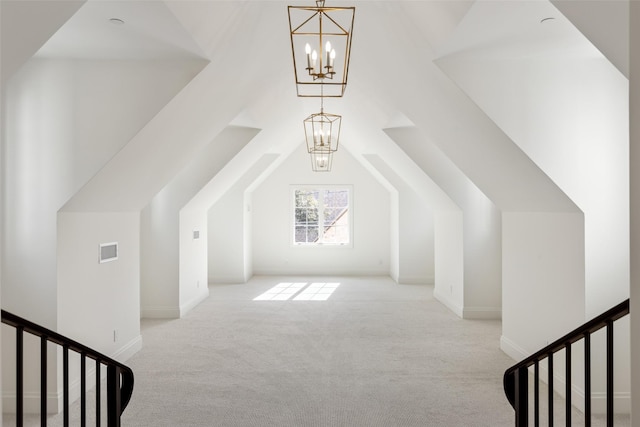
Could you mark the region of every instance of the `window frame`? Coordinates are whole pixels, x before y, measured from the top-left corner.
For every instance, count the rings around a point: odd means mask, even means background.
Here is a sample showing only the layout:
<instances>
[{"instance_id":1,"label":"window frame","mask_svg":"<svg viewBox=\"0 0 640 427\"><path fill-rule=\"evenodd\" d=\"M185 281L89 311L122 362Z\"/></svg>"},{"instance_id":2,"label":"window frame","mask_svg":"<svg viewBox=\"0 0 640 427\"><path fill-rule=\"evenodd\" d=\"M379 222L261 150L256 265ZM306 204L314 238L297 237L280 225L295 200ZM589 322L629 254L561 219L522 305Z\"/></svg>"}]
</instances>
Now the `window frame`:
<instances>
[{"instance_id":1,"label":"window frame","mask_svg":"<svg viewBox=\"0 0 640 427\"><path fill-rule=\"evenodd\" d=\"M316 248L320 247L341 248L349 248L353 247L353 212L354 206L353 185L344 185L333 184L329 185L290 185L290 210L289 214L290 218L289 236L290 245L296 247L309 247ZM347 227L348 243L339 243L325 242L322 238L317 242L296 242L296 190L314 191L318 191L322 192L328 190L346 190L348 195L347 214ZM319 211L319 217L323 219L324 206ZM323 225L320 221L319 230Z\"/></svg>"}]
</instances>

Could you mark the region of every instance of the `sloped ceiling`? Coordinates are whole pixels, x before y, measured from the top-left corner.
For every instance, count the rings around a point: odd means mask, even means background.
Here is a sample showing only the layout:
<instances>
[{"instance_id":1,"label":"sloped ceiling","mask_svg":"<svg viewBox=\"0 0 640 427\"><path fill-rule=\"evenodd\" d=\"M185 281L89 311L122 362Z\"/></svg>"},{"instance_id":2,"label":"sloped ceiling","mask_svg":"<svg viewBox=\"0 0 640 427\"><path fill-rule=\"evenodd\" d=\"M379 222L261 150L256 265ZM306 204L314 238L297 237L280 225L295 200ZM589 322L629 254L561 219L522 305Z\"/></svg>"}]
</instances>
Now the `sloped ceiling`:
<instances>
[{"instance_id":1,"label":"sloped ceiling","mask_svg":"<svg viewBox=\"0 0 640 427\"><path fill-rule=\"evenodd\" d=\"M129 198L108 191L117 173L119 187L137 177L161 177L164 181L188 163L188 158L229 124L241 124L261 129L262 152L288 153L303 141L302 119L319 109L319 100L295 98L286 5L313 3L309 1L115 1L89 0L62 26L69 9L68 4L50 24L62 25L37 54L46 57L81 58L202 59L210 62L197 78L199 86L176 98L136 139L133 145L119 154L71 204L77 209L136 209L160 189L145 179ZM584 38L582 44L566 46L565 32L574 28L566 18L550 32L539 23L552 5L546 1L346 1L356 7L349 86L344 98L328 101L324 108L343 117L343 146L373 170L364 155L385 152L384 159L393 169L400 171L409 159L382 130L395 125L420 127L480 188L490 190L492 200L502 201L505 207L543 203L562 210L574 208L521 151L510 146L509 139L435 65L433 61L459 51L498 52L511 55L530 54L552 45L579 50L592 45ZM502 189L504 176L523 174L521 181L540 200L526 201L514 197L522 188ZM170 137L183 139L179 148L167 143L168 151L151 149ZM110 21L113 17L125 22L119 26ZM476 167L482 157L490 164ZM104 199L98 204L94 199L98 193ZM491 152L491 159L478 154ZM27 27L34 25L26 20L21 23ZM246 160L249 169L255 158Z\"/></svg>"}]
</instances>

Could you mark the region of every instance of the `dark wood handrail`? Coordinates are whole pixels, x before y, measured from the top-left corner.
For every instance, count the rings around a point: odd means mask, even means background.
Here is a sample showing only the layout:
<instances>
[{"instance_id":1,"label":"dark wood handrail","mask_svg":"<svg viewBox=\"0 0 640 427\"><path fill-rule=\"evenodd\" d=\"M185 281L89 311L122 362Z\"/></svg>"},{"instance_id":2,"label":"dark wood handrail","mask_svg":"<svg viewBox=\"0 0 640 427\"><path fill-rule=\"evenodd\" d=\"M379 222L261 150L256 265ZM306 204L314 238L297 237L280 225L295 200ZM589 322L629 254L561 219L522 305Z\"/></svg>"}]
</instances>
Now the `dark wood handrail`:
<instances>
[{"instance_id":1,"label":"dark wood handrail","mask_svg":"<svg viewBox=\"0 0 640 427\"><path fill-rule=\"evenodd\" d=\"M560 350L566 350L569 365L570 367L570 345L584 339L586 347L590 346L590 335L603 328L607 328L607 413L608 419L612 419L613 413L612 409L613 399L613 322L629 314L630 301L627 299L577 328L506 370L503 377L503 385L506 396L510 404L516 411L516 425L527 425L526 416L527 405L526 400L517 400L518 388L526 394L528 370L533 365L536 369L536 380L538 376L538 363L548 358ZM588 368L590 363L590 350L586 349L585 356L586 367ZM549 381L552 381L552 359L550 359L550 366ZM520 405L524 406L525 415L520 415ZM571 394L570 383L567 383L567 393ZM550 384L550 394L552 394L552 384ZM570 398L568 398L568 406L570 403ZM586 405L590 410L590 404Z\"/></svg>"},{"instance_id":2,"label":"dark wood handrail","mask_svg":"<svg viewBox=\"0 0 640 427\"><path fill-rule=\"evenodd\" d=\"M42 355L46 357L46 342L55 343L63 348L65 358L68 362L68 351L73 351L81 355L83 370L83 385L84 381L85 358L94 359L98 368L101 364L107 366L107 413L109 426L120 426L120 417L130 401L133 393L134 379L133 371L127 366L83 344L7 311L1 309L2 323L15 327L18 333L20 343L22 339L22 333L26 332L42 339ZM96 368L96 388L99 387L100 371ZM19 356L17 371L22 371L22 361ZM22 348L17 348L18 354L22 353ZM21 419L23 414L19 413L16 418ZM65 424L69 423L65 412ZM42 368L47 369L45 360ZM17 400L21 400L21 396L17 396ZM42 405L46 413L46 405ZM64 378L66 384L69 378ZM100 390L96 390L98 397ZM69 372L64 372L67 377ZM17 384L20 389L22 384ZM64 371L68 371L67 366Z\"/></svg>"}]
</instances>

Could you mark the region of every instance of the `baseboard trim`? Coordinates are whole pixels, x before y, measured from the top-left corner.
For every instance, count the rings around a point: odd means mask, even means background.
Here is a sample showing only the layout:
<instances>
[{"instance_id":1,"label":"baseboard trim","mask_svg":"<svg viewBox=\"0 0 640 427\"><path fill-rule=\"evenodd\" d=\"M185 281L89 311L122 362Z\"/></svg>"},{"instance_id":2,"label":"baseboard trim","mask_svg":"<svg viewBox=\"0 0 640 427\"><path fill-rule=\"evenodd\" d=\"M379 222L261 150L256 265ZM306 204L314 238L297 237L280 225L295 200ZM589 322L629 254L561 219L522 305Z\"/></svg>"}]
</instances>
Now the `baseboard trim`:
<instances>
[{"instance_id":1,"label":"baseboard trim","mask_svg":"<svg viewBox=\"0 0 640 427\"><path fill-rule=\"evenodd\" d=\"M180 309L180 319L185 315L191 310L206 299L209 297L209 291L206 287L201 293L193 298L185 304L181 304Z\"/></svg>"},{"instance_id":2,"label":"baseboard trim","mask_svg":"<svg viewBox=\"0 0 640 427\"><path fill-rule=\"evenodd\" d=\"M434 278L432 277L428 277L406 276L399 276L397 280L395 281L399 284L417 284L434 285Z\"/></svg>"},{"instance_id":3,"label":"baseboard trim","mask_svg":"<svg viewBox=\"0 0 640 427\"><path fill-rule=\"evenodd\" d=\"M171 306L148 306L144 307L141 307L141 318L150 319L176 319L180 318L180 308Z\"/></svg>"},{"instance_id":4,"label":"baseboard trim","mask_svg":"<svg viewBox=\"0 0 640 427\"><path fill-rule=\"evenodd\" d=\"M528 352L523 348L508 338L502 335L500 339L500 347L503 352L516 361L520 361L527 357L532 353Z\"/></svg>"},{"instance_id":5,"label":"baseboard trim","mask_svg":"<svg viewBox=\"0 0 640 427\"><path fill-rule=\"evenodd\" d=\"M119 361L126 361L142 348L142 338L140 335L131 340L113 354L112 358ZM25 414L40 414L40 391L26 391L23 396L23 406ZM47 410L48 414L55 414L60 413L63 409L64 399L63 390L57 391L50 391L46 393L47 405ZM69 400L71 404L80 398L81 381L79 371L71 372L69 388ZM2 396L3 413L15 414L16 410L16 393L14 389L11 391L3 391ZM92 390L95 386L95 363L87 363L87 390ZM106 379L106 370L103 365L101 368L101 377ZM60 376L58 386L62 385L62 376ZM53 383L50 387L57 387Z\"/></svg>"},{"instance_id":6,"label":"baseboard trim","mask_svg":"<svg viewBox=\"0 0 640 427\"><path fill-rule=\"evenodd\" d=\"M142 349L142 337L143 336L139 335L131 340L113 354L112 358L121 362L123 362L127 360L131 357L136 353Z\"/></svg>"},{"instance_id":7,"label":"baseboard trim","mask_svg":"<svg viewBox=\"0 0 640 427\"><path fill-rule=\"evenodd\" d=\"M504 336L500 337L500 347L502 351L515 360L519 362L533 353L528 352L511 340ZM630 392L614 392L614 412L617 414L629 414L631 411L631 396ZM591 408L592 414L606 414L606 392L600 392L592 391L591 396ZM573 384L571 385L572 403L579 411L584 412L585 392L583 387ZM554 374L554 392L563 397L566 397L566 377ZM540 364L540 378L543 384L548 384L548 369L542 364ZM530 373L530 378L534 375Z\"/></svg>"},{"instance_id":8,"label":"baseboard trim","mask_svg":"<svg viewBox=\"0 0 640 427\"><path fill-rule=\"evenodd\" d=\"M502 312L501 308L491 307L463 307L463 318L473 320L502 320Z\"/></svg>"},{"instance_id":9,"label":"baseboard trim","mask_svg":"<svg viewBox=\"0 0 640 427\"><path fill-rule=\"evenodd\" d=\"M449 298L440 292L435 288L433 294L434 298L440 302L461 318L463 318L463 307L456 304Z\"/></svg>"}]
</instances>

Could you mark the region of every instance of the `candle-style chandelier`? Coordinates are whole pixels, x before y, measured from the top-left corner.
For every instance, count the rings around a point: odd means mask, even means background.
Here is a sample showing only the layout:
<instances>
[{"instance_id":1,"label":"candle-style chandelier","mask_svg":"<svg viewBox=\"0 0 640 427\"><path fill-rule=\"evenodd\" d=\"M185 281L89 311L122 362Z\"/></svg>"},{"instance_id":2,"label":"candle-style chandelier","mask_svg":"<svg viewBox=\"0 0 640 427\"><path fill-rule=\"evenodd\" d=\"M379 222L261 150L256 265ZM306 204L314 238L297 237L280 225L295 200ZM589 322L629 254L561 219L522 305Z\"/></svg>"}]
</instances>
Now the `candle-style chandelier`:
<instances>
[{"instance_id":1,"label":"candle-style chandelier","mask_svg":"<svg viewBox=\"0 0 640 427\"><path fill-rule=\"evenodd\" d=\"M342 117L338 115L324 112L323 104L324 98L321 98L321 106L320 113L313 113L304 120L305 138L308 152L311 156L312 168L315 171L330 171L333 158L333 153L338 150Z\"/></svg>"},{"instance_id":2,"label":"candle-style chandelier","mask_svg":"<svg viewBox=\"0 0 640 427\"><path fill-rule=\"evenodd\" d=\"M311 6L288 6L289 20L297 95L301 97L343 97L347 82L351 45L352 32L355 13L355 7L325 7L325 0L318 0L315 7Z\"/></svg>"}]
</instances>

